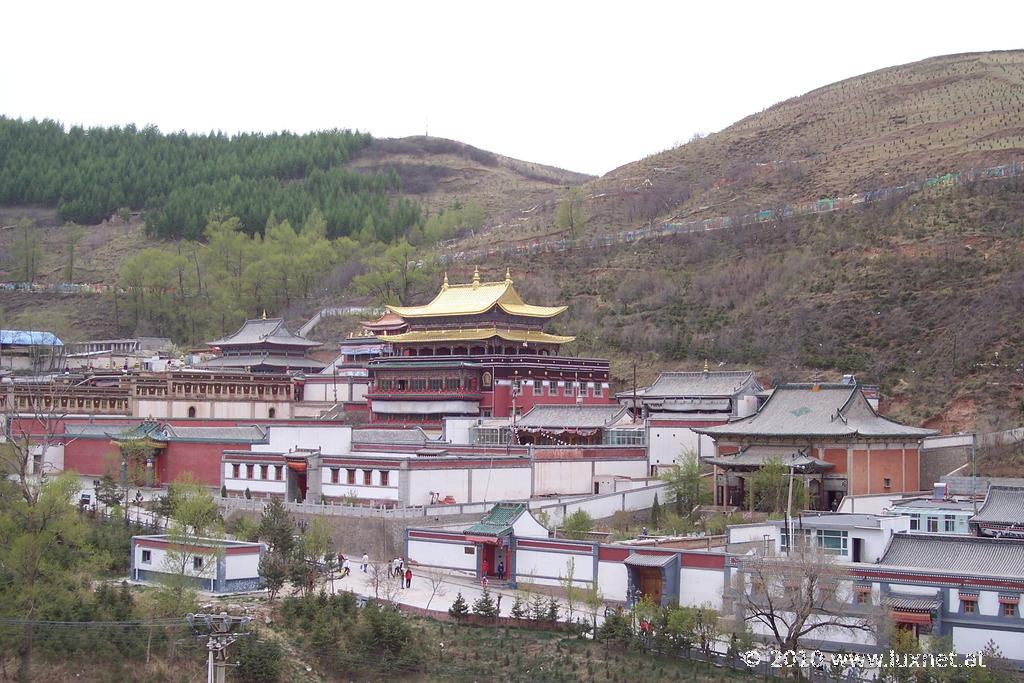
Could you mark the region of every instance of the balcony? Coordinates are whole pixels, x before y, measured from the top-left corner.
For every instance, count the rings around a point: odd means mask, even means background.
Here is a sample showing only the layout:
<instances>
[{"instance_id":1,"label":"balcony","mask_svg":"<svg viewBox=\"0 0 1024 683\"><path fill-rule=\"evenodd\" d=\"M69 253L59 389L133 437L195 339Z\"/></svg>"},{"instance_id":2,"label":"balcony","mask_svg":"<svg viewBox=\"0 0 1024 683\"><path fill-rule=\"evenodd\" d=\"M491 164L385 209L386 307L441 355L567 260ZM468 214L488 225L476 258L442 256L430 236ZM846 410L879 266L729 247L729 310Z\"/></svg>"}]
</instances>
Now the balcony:
<instances>
[{"instance_id":1,"label":"balcony","mask_svg":"<svg viewBox=\"0 0 1024 683\"><path fill-rule=\"evenodd\" d=\"M403 389L396 389L386 390L374 389L365 394L369 400L443 400L480 401L484 395L478 390L458 388L454 389L432 390L428 389L419 390Z\"/></svg>"}]
</instances>

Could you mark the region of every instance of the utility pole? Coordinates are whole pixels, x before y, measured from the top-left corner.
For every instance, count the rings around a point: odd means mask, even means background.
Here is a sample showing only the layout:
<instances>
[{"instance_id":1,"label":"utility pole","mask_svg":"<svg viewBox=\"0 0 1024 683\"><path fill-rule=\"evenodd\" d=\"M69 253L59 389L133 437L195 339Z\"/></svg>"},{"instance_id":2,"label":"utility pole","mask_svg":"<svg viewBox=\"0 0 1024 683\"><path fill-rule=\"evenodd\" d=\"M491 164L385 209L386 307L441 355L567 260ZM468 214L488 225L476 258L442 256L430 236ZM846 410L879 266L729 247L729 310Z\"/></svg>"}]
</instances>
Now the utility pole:
<instances>
[{"instance_id":1,"label":"utility pole","mask_svg":"<svg viewBox=\"0 0 1024 683\"><path fill-rule=\"evenodd\" d=\"M249 616L233 616L221 611L221 614L187 614L186 620L197 638L207 638L208 662L207 683L226 683L226 670L229 665L226 660L227 648L231 645L240 637L251 635L251 633L242 629L250 622Z\"/></svg>"},{"instance_id":2,"label":"utility pole","mask_svg":"<svg viewBox=\"0 0 1024 683\"><path fill-rule=\"evenodd\" d=\"M971 453L972 457L972 492L973 514L977 515L978 511L977 498L977 490L976 492L977 482L976 453L977 449L977 433L976 431L972 433Z\"/></svg>"}]
</instances>

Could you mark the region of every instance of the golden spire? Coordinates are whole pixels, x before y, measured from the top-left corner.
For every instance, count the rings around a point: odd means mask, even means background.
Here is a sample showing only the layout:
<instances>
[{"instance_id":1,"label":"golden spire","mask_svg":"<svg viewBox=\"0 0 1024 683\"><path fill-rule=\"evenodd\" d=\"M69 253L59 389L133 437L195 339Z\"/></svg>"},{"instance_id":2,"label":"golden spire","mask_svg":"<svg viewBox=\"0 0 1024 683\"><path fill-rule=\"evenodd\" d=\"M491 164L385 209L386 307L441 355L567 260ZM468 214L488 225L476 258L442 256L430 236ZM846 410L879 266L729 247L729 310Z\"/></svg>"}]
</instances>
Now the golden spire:
<instances>
[{"instance_id":1,"label":"golden spire","mask_svg":"<svg viewBox=\"0 0 1024 683\"><path fill-rule=\"evenodd\" d=\"M267 315L265 307L262 312L262 319L265 320L267 319Z\"/></svg>"},{"instance_id":2,"label":"golden spire","mask_svg":"<svg viewBox=\"0 0 1024 683\"><path fill-rule=\"evenodd\" d=\"M513 283L510 273L510 269L508 268L506 269L505 284L508 285L512 285Z\"/></svg>"},{"instance_id":3,"label":"golden spire","mask_svg":"<svg viewBox=\"0 0 1024 683\"><path fill-rule=\"evenodd\" d=\"M478 288L480 284L480 276L478 267L475 267L473 277L472 284L474 288Z\"/></svg>"},{"instance_id":4,"label":"golden spire","mask_svg":"<svg viewBox=\"0 0 1024 683\"><path fill-rule=\"evenodd\" d=\"M705 359L703 368L703 372L706 374L709 373L709 363L708 359Z\"/></svg>"},{"instance_id":5,"label":"golden spire","mask_svg":"<svg viewBox=\"0 0 1024 683\"><path fill-rule=\"evenodd\" d=\"M442 289L444 290L448 289L449 285L448 276L447 272L445 270L443 280Z\"/></svg>"}]
</instances>

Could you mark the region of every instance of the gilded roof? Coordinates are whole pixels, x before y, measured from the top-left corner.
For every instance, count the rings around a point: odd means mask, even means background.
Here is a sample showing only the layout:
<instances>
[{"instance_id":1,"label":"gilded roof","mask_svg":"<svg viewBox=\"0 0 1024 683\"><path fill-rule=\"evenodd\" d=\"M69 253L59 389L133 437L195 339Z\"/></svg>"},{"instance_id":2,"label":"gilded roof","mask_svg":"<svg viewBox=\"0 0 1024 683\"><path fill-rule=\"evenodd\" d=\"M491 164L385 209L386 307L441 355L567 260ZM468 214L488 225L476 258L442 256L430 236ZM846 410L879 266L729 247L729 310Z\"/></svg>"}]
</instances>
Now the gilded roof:
<instances>
[{"instance_id":1,"label":"gilded roof","mask_svg":"<svg viewBox=\"0 0 1024 683\"><path fill-rule=\"evenodd\" d=\"M511 279L507 277L504 282L480 282L476 273L473 282L468 284L447 285L447 277L440 291L430 303L420 306L387 306L389 311L405 319L461 315L475 315L484 313L496 306L512 315L539 318L551 318L567 310L565 306L553 307L537 306L525 303L515 290Z\"/></svg>"},{"instance_id":2,"label":"gilded roof","mask_svg":"<svg viewBox=\"0 0 1024 683\"><path fill-rule=\"evenodd\" d=\"M449 330L420 330L386 336L386 340L390 342L422 342L445 341L480 341L496 337L507 341L561 344L572 342L576 337L556 335L534 330L520 330L500 329L493 327L489 327Z\"/></svg>"}]
</instances>

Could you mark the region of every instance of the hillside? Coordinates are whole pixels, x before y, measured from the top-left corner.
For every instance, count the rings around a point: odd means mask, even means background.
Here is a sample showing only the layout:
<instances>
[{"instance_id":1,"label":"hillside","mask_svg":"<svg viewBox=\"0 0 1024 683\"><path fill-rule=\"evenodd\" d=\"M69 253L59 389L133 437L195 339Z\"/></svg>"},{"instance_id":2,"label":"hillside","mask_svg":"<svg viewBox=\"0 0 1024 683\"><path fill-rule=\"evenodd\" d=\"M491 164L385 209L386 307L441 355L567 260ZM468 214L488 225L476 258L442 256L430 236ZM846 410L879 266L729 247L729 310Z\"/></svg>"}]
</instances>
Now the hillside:
<instances>
[{"instance_id":1,"label":"hillside","mask_svg":"<svg viewBox=\"0 0 1024 683\"><path fill-rule=\"evenodd\" d=\"M943 56L881 70L834 83L782 102L743 119L721 131L621 167L584 185L587 235L631 229L659 222L732 215L901 184L925 176L1019 160L1024 154L1024 50ZM554 201L539 211L523 216L517 239L553 233Z\"/></svg>"}]
</instances>

